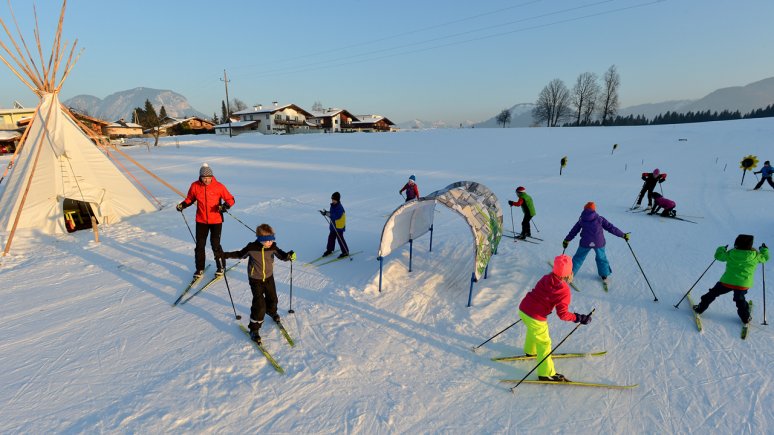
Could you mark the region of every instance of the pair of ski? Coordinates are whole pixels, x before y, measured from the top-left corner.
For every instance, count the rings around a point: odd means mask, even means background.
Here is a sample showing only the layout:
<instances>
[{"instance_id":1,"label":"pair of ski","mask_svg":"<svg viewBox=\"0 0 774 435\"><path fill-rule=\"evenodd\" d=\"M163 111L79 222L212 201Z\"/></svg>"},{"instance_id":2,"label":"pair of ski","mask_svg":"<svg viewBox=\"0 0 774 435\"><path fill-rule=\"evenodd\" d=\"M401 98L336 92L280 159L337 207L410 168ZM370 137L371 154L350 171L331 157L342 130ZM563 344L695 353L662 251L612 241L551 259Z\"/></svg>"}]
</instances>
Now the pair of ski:
<instances>
[{"instance_id":1,"label":"pair of ski","mask_svg":"<svg viewBox=\"0 0 774 435\"><path fill-rule=\"evenodd\" d=\"M191 289L192 289L203 279L203 275L192 279L192 280L177 299L173 302L172 306L183 305L190 301L194 297L205 290L216 282L223 278L223 275L238 265L241 261L241 260L226 269L223 274L216 274L207 282L188 297L183 299ZM210 265L207 265L204 270L205 272L209 269Z\"/></svg>"},{"instance_id":2,"label":"pair of ski","mask_svg":"<svg viewBox=\"0 0 774 435\"><path fill-rule=\"evenodd\" d=\"M691 223L698 224L698 222L680 217L674 216L663 216L659 214L658 215L658 216L666 219L673 219Z\"/></svg>"},{"instance_id":3,"label":"pair of ski","mask_svg":"<svg viewBox=\"0 0 774 435\"><path fill-rule=\"evenodd\" d=\"M540 242L544 241L543 239L531 236L527 236L524 239L519 237L521 233L518 234L511 230L504 230L503 235L505 237L512 238L516 242L526 242L536 244L540 244Z\"/></svg>"},{"instance_id":4,"label":"pair of ski","mask_svg":"<svg viewBox=\"0 0 774 435\"><path fill-rule=\"evenodd\" d=\"M348 256L344 257L339 257L340 250L335 250L330 254L326 256L321 256L311 261L303 264L307 267L319 267L328 264L340 261L346 259L350 259L350 262L353 257L363 252L363 251L350 252Z\"/></svg>"},{"instance_id":5,"label":"pair of ski","mask_svg":"<svg viewBox=\"0 0 774 435\"><path fill-rule=\"evenodd\" d=\"M553 381L531 380L523 380L522 383L539 384L552 384L570 386L576 386L591 387L613 389L629 389L638 387L638 384L628 385L622 385L576 381L559 382ZM599 356L605 355L608 351L599 351L601 352L583 353L556 353L551 355L552 358L573 358ZM498 357L492 358L492 361L504 362L509 361L515 361L536 360L536 355L521 355ZM517 383L521 380L513 379L504 379L499 382L506 383Z\"/></svg>"},{"instance_id":6,"label":"pair of ski","mask_svg":"<svg viewBox=\"0 0 774 435\"><path fill-rule=\"evenodd\" d=\"M687 298L691 311L693 314L696 325L699 332L703 331L702 330L702 323L700 314L693 309L694 303L689 293L687 294ZM740 337L742 340L746 339L749 331L749 323L743 323L740 335ZM753 301L748 301L749 312L752 316L753 306Z\"/></svg>"},{"instance_id":7,"label":"pair of ski","mask_svg":"<svg viewBox=\"0 0 774 435\"><path fill-rule=\"evenodd\" d=\"M249 329L242 323L238 321L238 326L240 329L247 337L254 346L258 349L277 372L281 374L285 373L284 369L279 364L263 345L256 342L251 339ZM275 322L283 336L290 346L294 348L295 343L281 322Z\"/></svg>"},{"instance_id":8,"label":"pair of ski","mask_svg":"<svg viewBox=\"0 0 774 435\"><path fill-rule=\"evenodd\" d=\"M651 207L646 207L644 208L630 208L626 211L628 212L633 213L651 212ZM703 218L703 216L689 215L681 214L681 217L694 218Z\"/></svg>"}]
</instances>

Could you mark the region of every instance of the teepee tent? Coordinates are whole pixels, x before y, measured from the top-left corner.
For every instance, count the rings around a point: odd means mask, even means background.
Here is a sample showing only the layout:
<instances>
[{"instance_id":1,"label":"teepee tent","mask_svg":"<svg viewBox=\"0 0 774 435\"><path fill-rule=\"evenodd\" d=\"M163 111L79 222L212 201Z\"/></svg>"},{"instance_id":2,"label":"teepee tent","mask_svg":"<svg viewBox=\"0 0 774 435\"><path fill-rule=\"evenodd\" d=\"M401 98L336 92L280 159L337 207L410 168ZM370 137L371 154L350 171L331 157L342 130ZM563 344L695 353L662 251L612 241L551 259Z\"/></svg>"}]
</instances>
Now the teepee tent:
<instances>
[{"instance_id":1,"label":"teepee tent","mask_svg":"<svg viewBox=\"0 0 774 435\"><path fill-rule=\"evenodd\" d=\"M40 97L40 102L13 164L13 168L0 197L0 231L7 234L4 255L8 252L15 232L21 228L47 234L63 233L80 228L90 228L96 224L116 222L126 217L156 210L154 206L96 145L79 126L77 121L61 104L58 97L62 84L74 65L73 55L77 41L73 44L61 75L59 73L62 60L61 31L66 4L65 0L62 7L51 56L46 60L40 47L39 30L35 32L40 64L36 64L23 37L19 34L21 45L14 41L5 23L0 18L0 24L10 40L10 46L0 40L0 46L5 53L0 52L0 58L22 82Z\"/></svg>"}]
</instances>

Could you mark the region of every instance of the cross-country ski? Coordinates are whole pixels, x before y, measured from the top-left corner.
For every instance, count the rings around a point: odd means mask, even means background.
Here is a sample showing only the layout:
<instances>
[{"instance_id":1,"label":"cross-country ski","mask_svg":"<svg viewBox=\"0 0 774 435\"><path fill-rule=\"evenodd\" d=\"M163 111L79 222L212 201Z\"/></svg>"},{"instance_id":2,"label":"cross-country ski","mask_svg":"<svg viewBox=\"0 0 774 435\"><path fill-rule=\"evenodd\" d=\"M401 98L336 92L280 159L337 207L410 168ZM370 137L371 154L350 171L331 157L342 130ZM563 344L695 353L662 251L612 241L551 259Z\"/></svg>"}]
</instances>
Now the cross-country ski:
<instances>
[{"instance_id":1,"label":"cross-country ski","mask_svg":"<svg viewBox=\"0 0 774 435\"><path fill-rule=\"evenodd\" d=\"M599 351L601 352L581 353L557 353L551 354L552 358L579 358L597 356L602 356L606 354L606 351ZM525 355L504 356L491 358L492 361L498 361L502 362L513 361L519 361L532 360L536 359L536 355Z\"/></svg>"}]
</instances>

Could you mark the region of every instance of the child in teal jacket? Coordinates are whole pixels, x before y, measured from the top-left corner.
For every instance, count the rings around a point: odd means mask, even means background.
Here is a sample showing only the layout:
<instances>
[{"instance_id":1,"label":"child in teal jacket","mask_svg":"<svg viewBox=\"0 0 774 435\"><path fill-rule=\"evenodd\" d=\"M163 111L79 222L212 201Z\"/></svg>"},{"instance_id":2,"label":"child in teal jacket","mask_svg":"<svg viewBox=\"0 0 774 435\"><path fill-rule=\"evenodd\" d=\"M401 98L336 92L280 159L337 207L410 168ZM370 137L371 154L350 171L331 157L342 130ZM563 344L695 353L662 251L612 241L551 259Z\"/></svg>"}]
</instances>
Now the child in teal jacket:
<instances>
[{"instance_id":1,"label":"child in teal jacket","mask_svg":"<svg viewBox=\"0 0 774 435\"><path fill-rule=\"evenodd\" d=\"M753 277L758 264L767 262L770 257L768 248L763 242L757 252L753 247L753 235L740 234L735 240L734 249L727 250L727 245L718 247L715 253L715 260L727 263L725 271L717 284L701 297L701 302L693 307L696 313L703 313L717 297L732 291L734 292L733 300L736 304L738 314L743 323L748 323L752 320L747 302L745 298L746 291L753 286L754 281Z\"/></svg>"}]
</instances>

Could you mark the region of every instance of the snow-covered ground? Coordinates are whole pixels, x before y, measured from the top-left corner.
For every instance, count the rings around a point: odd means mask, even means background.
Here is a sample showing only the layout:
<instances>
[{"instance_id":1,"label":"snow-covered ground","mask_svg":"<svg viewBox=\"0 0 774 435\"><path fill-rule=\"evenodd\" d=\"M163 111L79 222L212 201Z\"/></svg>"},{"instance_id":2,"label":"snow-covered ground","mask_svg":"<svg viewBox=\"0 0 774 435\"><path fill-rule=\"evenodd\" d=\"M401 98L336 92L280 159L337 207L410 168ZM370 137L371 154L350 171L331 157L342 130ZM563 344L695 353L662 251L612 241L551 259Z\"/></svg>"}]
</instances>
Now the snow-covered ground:
<instances>
[{"instance_id":1,"label":"snow-covered ground","mask_svg":"<svg viewBox=\"0 0 774 435\"><path fill-rule=\"evenodd\" d=\"M101 229L99 245L88 230L61 237L17 234L11 254L0 261L0 433L193 433L585 433L706 433L761 434L774 432L772 326L764 326L761 273L748 296L756 303L750 336L743 342L731 295L718 299L704 315L704 333L697 332L687 304L672 307L711 263L716 246L731 244L738 233L755 234L756 243L774 243L771 188L750 192L756 178L749 172L742 187L739 162L750 153L762 160L774 158L774 119L686 125L613 128L464 129L368 134L167 138L158 148L130 147L125 151L184 192L204 161L237 198L232 214L251 227L266 222L276 228L278 245L300 255L293 268L293 314L289 314L290 263L276 263L281 315L298 345L290 349L269 320L263 330L264 342L287 372L278 375L238 329L223 280L179 308L171 306L193 271L193 241L175 205L181 199L165 187L136 171L166 207ZM521 352L524 330L520 323L474 353L472 348L516 320L519 300L549 268L546 262L562 252L561 242L588 201L596 201L598 212L632 236L631 245L658 298L657 303L624 240L607 236L613 283L609 294L602 291L591 254L578 274L571 308L581 313L596 309L592 323L575 331L558 352L608 350L604 357L556 360L557 370L571 379L621 384L639 383L635 390L609 390L523 384L511 395L499 379L524 377L534 362L496 363L490 357ZM422 195L464 179L483 183L497 194L505 211L505 228L512 227L507 202L516 186L524 185L535 200L539 245L503 240L485 279L475 285L471 308L466 306L474 253L470 232L459 215L438 206L431 253L427 235L414 243L413 273L408 272L408 246L385 259L383 291L379 294L376 252L385 218L403 201L397 192L410 174L416 174ZM333 191L340 191L348 215L346 236L352 251L365 251L353 259L315 268L302 265L323 252L328 228L317 210L327 207ZM696 224L625 212L641 188L640 173L657 167L669 177L662 190ZM228 277L237 312L247 319L251 297L243 264ZM225 250L238 250L254 237L249 229L227 215L222 239ZM716 263L693 290L697 298L719 279L724 264ZM548 318L555 345L577 325ZM559 177L559 163L565 155L569 163ZM512 210L517 227L523 214ZM577 237L567 252L575 253ZM193 207L185 215L193 223Z\"/></svg>"}]
</instances>

